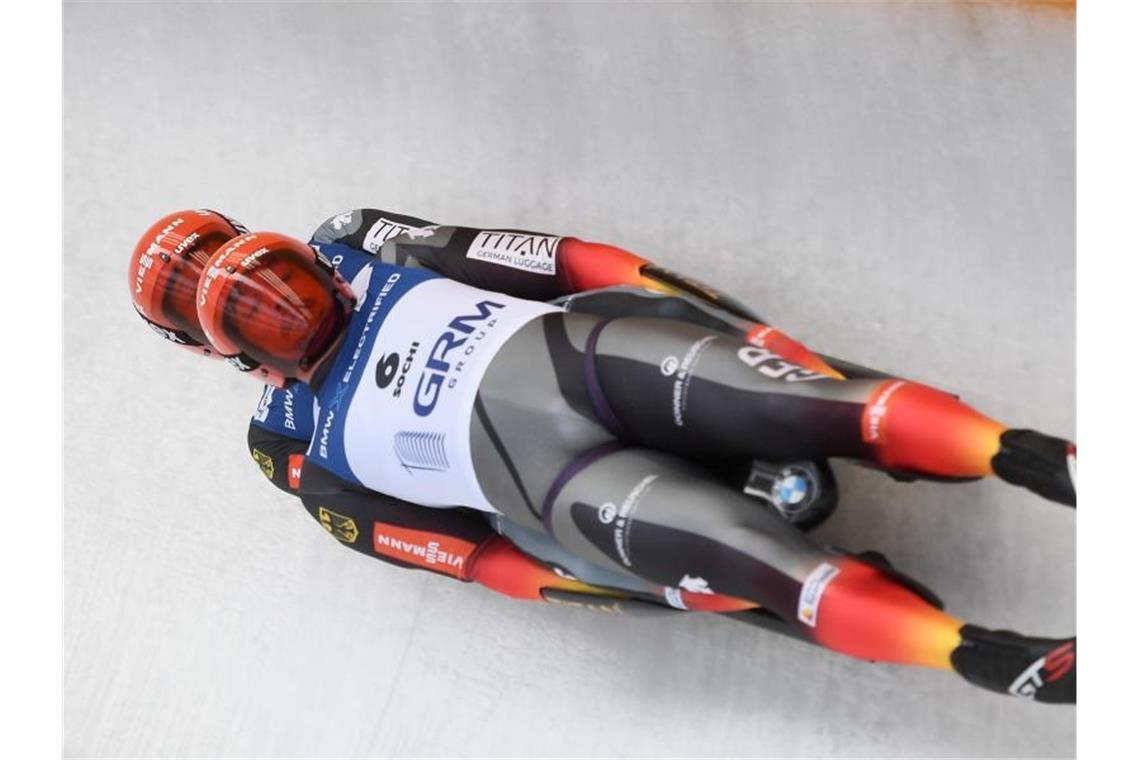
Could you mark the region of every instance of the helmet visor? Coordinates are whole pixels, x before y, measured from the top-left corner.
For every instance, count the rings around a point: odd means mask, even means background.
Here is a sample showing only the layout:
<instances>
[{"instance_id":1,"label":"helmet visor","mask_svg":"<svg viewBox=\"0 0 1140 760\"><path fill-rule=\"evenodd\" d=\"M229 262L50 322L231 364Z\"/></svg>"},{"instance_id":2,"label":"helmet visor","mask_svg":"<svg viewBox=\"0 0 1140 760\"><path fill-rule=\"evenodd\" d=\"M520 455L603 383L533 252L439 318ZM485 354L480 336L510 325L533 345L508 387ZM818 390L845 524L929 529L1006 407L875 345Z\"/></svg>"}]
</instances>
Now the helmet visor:
<instances>
[{"instance_id":1,"label":"helmet visor","mask_svg":"<svg viewBox=\"0 0 1140 760\"><path fill-rule=\"evenodd\" d=\"M334 282L334 275L321 267L310 248L305 254L291 247L269 249L251 254L258 257L254 266L226 267L226 290L221 294L220 327L225 337L251 359L293 377L309 369L344 331L352 311L341 290Z\"/></svg>"}]
</instances>

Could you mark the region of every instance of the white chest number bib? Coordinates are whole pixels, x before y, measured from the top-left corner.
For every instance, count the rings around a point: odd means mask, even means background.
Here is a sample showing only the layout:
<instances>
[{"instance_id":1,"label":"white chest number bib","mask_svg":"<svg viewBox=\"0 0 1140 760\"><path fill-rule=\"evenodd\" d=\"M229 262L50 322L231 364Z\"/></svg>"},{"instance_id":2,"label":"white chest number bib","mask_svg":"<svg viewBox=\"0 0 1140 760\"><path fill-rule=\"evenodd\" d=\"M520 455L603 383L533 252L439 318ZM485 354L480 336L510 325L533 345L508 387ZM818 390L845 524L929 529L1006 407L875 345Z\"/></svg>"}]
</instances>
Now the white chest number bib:
<instances>
[{"instance_id":1,"label":"white chest number bib","mask_svg":"<svg viewBox=\"0 0 1140 760\"><path fill-rule=\"evenodd\" d=\"M476 480L471 454L470 426L477 389L491 360L507 339L523 325L541 314L560 311L557 307L485 291L440 278L418 284L395 303L380 327L343 423L345 459L356 478L366 487L424 506L466 506L494 512Z\"/></svg>"}]
</instances>

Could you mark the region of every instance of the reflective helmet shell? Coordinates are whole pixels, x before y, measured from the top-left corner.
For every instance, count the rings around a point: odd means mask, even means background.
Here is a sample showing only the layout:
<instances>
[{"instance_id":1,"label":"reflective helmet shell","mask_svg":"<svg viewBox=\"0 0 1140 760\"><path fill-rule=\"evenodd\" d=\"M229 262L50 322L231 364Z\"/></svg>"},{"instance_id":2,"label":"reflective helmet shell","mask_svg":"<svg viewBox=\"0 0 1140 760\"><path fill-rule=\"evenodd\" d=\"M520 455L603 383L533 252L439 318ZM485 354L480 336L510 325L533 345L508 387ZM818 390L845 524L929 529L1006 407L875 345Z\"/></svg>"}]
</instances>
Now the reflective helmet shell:
<instances>
[{"instance_id":1,"label":"reflective helmet shell","mask_svg":"<svg viewBox=\"0 0 1140 760\"><path fill-rule=\"evenodd\" d=\"M212 210L181 210L162 217L143 234L133 252L128 273L133 305L138 313L152 328L169 340L208 356L216 356L199 323L196 306L196 292L199 279L210 257L229 240L247 231L241 224Z\"/></svg>"},{"instance_id":2,"label":"reflective helmet shell","mask_svg":"<svg viewBox=\"0 0 1140 760\"><path fill-rule=\"evenodd\" d=\"M306 244L276 232L251 232L232 240L211 257L197 287L197 314L208 341L233 365L263 381L282 386L295 379L308 379L317 363L330 351L345 330L356 301L351 287L322 255Z\"/></svg>"}]
</instances>

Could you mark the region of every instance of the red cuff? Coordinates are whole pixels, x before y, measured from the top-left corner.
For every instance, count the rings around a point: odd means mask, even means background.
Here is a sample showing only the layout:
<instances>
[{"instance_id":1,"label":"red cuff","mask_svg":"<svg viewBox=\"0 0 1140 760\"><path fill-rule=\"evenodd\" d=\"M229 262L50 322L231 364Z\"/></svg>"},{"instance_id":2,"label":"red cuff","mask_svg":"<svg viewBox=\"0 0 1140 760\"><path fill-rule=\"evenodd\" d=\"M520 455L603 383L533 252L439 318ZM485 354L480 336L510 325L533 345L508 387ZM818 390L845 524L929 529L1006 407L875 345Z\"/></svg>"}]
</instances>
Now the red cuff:
<instances>
[{"instance_id":1,"label":"red cuff","mask_svg":"<svg viewBox=\"0 0 1140 760\"><path fill-rule=\"evenodd\" d=\"M515 598L542 601L542 590L552 588L585 591L589 591L592 587L587 584L561 576L524 553L503 537L496 535L480 546L468 569L467 578L499 593Z\"/></svg>"}]
</instances>

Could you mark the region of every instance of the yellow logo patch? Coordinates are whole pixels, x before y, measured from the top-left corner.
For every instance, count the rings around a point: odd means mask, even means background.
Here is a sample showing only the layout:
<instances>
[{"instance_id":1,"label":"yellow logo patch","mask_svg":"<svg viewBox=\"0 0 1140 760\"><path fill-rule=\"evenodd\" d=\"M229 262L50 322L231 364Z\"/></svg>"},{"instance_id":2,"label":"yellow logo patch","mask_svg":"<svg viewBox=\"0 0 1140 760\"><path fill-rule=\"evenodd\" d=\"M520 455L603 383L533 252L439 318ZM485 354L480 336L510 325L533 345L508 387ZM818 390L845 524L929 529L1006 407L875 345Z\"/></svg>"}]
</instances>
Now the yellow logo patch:
<instances>
[{"instance_id":1,"label":"yellow logo patch","mask_svg":"<svg viewBox=\"0 0 1140 760\"><path fill-rule=\"evenodd\" d=\"M256 448L251 451L253 459L258 463L261 470L266 477L272 479L275 469L273 459Z\"/></svg>"},{"instance_id":2,"label":"yellow logo patch","mask_svg":"<svg viewBox=\"0 0 1140 760\"><path fill-rule=\"evenodd\" d=\"M318 517L321 524L329 533L343 543L352 544L356 541L359 535L358 529L353 519L334 512L323 506L318 508Z\"/></svg>"}]
</instances>

